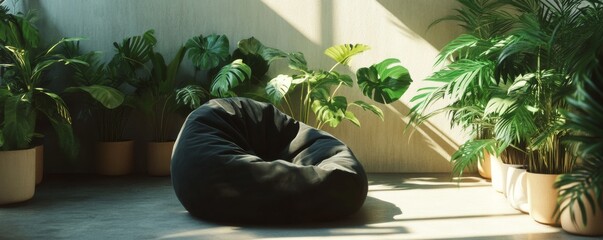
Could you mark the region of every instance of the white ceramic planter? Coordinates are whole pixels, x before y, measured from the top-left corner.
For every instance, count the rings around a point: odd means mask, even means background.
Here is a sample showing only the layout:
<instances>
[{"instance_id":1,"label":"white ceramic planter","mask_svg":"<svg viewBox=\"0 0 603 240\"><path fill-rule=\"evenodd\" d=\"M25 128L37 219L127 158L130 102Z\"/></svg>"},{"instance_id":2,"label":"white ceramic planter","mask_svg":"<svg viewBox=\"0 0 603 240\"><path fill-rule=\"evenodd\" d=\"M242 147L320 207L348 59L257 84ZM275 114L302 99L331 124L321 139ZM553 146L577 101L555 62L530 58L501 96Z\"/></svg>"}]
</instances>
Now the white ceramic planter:
<instances>
[{"instance_id":1,"label":"white ceramic planter","mask_svg":"<svg viewBox=\"0 0 603 240\"><path fill-rule=\"evenodd\" d=\"M35 148L30 149L10 151L0 151L0 205L20 202L28 200L33 197L35 190L36 171L35 158Z\"/></svg>"},{"instance_id":2,"label":"white ceramic planter","mask_svg":"<svg viewBox=\"0 0 603 240\"><path fill-rule=\"evenodd\" d=\"M507 170L506 177L505 191L507 200L512 207L520 211L525 213L529 213L529 209L527 191L527 179L526 175L527 173L526 169L519 165L509 165Z\"/></svg>"},{"instance_id":3,"label":"white ceramic planter","mask_svg":"<svg viewBox=\"0 0 603 240\"><path fill-rule=\"evenodd\" d=\"M505 186L504 187L505 183L503 176L503 168L505 168L500 160L496 157L491 155L490 159L491 171L491 180L492 186L496 191L504 194ZM504 172L506 176L506 171L504 171Z\"/></svg>"}]
</instances>

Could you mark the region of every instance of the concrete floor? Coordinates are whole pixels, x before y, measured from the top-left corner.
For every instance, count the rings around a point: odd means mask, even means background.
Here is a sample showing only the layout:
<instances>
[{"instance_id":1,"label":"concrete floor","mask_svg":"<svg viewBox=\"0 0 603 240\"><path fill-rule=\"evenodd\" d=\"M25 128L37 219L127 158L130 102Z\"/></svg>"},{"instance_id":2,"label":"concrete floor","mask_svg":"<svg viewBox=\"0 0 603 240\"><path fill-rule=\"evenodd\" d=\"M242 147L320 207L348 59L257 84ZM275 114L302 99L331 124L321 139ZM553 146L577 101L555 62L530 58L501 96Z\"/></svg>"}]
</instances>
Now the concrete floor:
<instances>
[{"instance_id":1,"label":"concrete floor","mask_svg":"<svg viewBox=\"0 0 603 240\"><path fill-rule=\"evenodd\" d=\"M507 204L503 195L494 191L486 181L473 177L465 178L459 187L456 182L451 182L448 174L370 174L369 178L370 186L368 198L360 211L348 219L335 222L296 226L224 226L192 218L179 203L173 192L169 178L157 178L142 176L114 177L80 176L47 176L43 183L37 187L36 195L28 202L0 207L0 239L267 239L276 240L389 239L594 239L570 235L558 228L536 223L530 216L514 210Z\"/></svg>"}]
</instances>

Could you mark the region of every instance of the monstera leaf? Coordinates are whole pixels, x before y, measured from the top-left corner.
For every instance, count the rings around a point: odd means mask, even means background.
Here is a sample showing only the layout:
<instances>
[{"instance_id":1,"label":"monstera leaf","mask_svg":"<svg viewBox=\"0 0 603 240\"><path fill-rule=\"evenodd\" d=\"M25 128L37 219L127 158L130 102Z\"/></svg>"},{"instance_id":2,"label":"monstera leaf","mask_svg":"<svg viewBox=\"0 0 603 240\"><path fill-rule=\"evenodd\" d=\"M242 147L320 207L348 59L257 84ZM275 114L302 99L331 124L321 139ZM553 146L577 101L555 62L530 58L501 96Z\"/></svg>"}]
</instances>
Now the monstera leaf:
<instances>
[{"instance_id":1,"label":"monstera leaf","mask_svg":"<svg viewBox=\"0 0 603 240\"><path fill-rule=\"evenodd\" d=\"M176 90L176 99L177 103L181 104L188 105L190 109L195 109L199 107L210 98L209 94L205 89L200 86L196 85L188 85L184 87Z\"/></svg>"},{"instance_id":2,"label":"monstera leaf","mask_svg":"<svg viewBox=\"0 0 603 240\"><path fill-rule=\"evenodd\" d=\"M211 94L215 96L224 97L233 96L232 89L251 77L251 69L240 59L236 59L232 63L225 66L220 70L218 74L214 79L210 89Z\"/></svg>"},{"instance_id":3,"label":"monstera leaf","mask_svg":"<svg viewBox=\"0 0 603 240\"><path fill-rule=\"evenodd\" d=\"M249 55L258 55L269 64L270 64L275 60L287 57L286 53L282 51L277 49L264 46L260 41L253 37L241 40L238 44L238 49L234 52L238 52L242 54Z\"/></svg>"},{"instance_id":4,"label":"monstera leaf","mask_svg":"<svg viewBox=\"0 0 603 240\"><path fill-rule=\"evenodd\" d=\"M399 59L387 59L379 63L366 68L362 68L357 71L358 84L364 95L378 102L387 104L397 100L406 92L412 80L407 69L401 65Z\"/></svg>"},{"instance_id":5,"label":"monstera leaf","mask_svg":"<svg viewBox=\"0 0 603 240\"><path fill-rule=\"evenodd\" d=\"M302 52L295 52L293 53L289 53L287 57L288 59L288 65L290 69L302 72L308 72L309 70L307 64L307 62Z\"/></svg>"},{"instance_id":6,"label":"monstera leaf","mask_svg":"<svg viewBox=\"0 0 603 240\"><path fill-rule=\"evenodd\" d=\"M278 104L285 97L289 90L293 81L293 78L287 75L285 75L281 74L269 81L265 89L268 96L268 97L272 103Z\"/></svg>"},{"instance_id":7,"label":"monstera leaf","mask_svg":"<svg viewBox=\"0 0 603 240\"><path fill-rule=\"evenodd\" d=\"M315 113L317 121L319 122L318 128L327 123L331 127L337 127L343 120L347 118L351 118L353 122L357 123L358 121L352 112L347 113L347 108L348 106L346 97L340 96L330 97L328 90L322 88L315 90L312 94L312 100L311 110Z\"/></svg>"},{"instance_id":8,"label":"monstera leaf","mask_svg":"<svg viewBox=\"0 0 603 240\"><path fill-rule=\"evenodd\" d=\"M333 46L325 50L324 54L328 56L337 62L343 65L348 65L352 57L358 54L370 49L369 45L359 44L345 44Z\"/></svg>"},{"instance_id":9,"label":"monstera leaf","mask_svg":"<svg viewBox=\"0 0 603 240\"><path fill-rule=\"evenodd\" d=\"M202 35L194 37L190 39L186 42L185 47L188 51L188 57L193 63L196 68L203 70L208 70L219 66L221 62L226 61L229 56L229 43L228 38L224 35L217 35L213 34L208 36L204 37Z\"/></svg>"}]
</instances>

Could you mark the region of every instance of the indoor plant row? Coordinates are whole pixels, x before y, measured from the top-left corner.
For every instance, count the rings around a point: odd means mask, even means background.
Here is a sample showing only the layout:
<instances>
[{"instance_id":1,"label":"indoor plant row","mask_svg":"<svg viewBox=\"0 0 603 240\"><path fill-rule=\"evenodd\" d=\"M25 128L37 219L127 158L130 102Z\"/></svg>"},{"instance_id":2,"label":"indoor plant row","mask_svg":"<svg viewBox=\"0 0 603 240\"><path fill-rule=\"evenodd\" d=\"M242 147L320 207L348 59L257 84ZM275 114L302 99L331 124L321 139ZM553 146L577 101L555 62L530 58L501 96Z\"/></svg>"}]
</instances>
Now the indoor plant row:
<instances>
[{"instance_id":1,"label":"indoor plant row","mask_svg":"<svg viewBox=\"0 0 603 240\"><path fill-rule=\"evenodd\" d=\"M253 37L239 41L231 55L228 39L223 35L195 36L178 49L174 57L168 62L154 49L157 42L153 30L114 43L115 53L109 62L103 63L97 52L80 53L78 38L63 39L49 48L40 47L40 35L33 22L34 14L10 13L8 8L2 7L2 31L0 35L2 60L1 97L2 129L0 141L3 150L21 150L33 147L33 139L45 130L45 125L38 120L37 115L48 116L47 124L52 125L63 148L71 158L77 156L78 147L74 138L70 111L83 111L95 120L98 142L95 153L97 173L108 175L120 175L129 173L133 165L133 141L125 139L127 124L132 121L130 116L135 112L143 116L142 122L150 126L148 162L148 172L152 175L169 175L169 162L174 139L180 124L187 112L213 97L244 96L280 104L284 101L283 110L292 110L287 100L298 94L303 96L300 120L321 127L326 124L335 127L342 121L346 119L360 125L349 106L355 106L374 113L382 118L382 111L376 106L361 100L348 103L345 96L336 96L337 90L344 85L350 87L354 85L351 77L336 71L337 65L348 65L352 57L367 50L368 46L360 44L347 44L330 47L324 53L337 62L329 71L309 69L302 53L287 53L265 46ZM407 70L394 59L388 59L378 64L357 71L358 85L365 95L382 103L388 103L400 98L412 80ZM274 78L266 76L270 63L280 59L289 63L289 67L300 74L290 76L280 75ZM179 67L187 55L195 68L195 75L191 80L181 76ZM57 64L66 65L58 75L65 78L48 78L48 70ZM59 85L69 85L59 90L50 89L51 81L57 81ZM70 95L77 99L74 103L66 104L62 97ZM28 192L21 200L30 198L33 193L33 188ZM310 111L315 115L317 121L312 121ZM12 179L12 175L4 174L1 176ZM11 165L2 169L14 170ZM25 178L27 174L17 173ZM15 182L9 179L1 182ZM24 117L28 121L19 121ZM117 153L123 156L109 155Z\"/></svg>"},{"instance_id":2,"label":"indoor plant row","mask_svg":"<svg viewBox=\"0 0 603 240\"><path fill-rule=\"evenodd\" d=\"M559 205L566 200L582 208L581 216L585 216L586 209L592 209L591 213L597 213L590 224L584 220L577 229L582 229L584 234L592 234L586 228L600 225L603 200L601 196L600 170L593 170L593 166L600 166L600 160L587 146L597 141L596 132L584 132L590 122L580 119L578 112L597 106L591 103L577 101L601 90L600 86L592 83L599 79L601 46L603 42L599 33L603 11L603 1L484 0L480 1L458 0L462 5L455 15L441 19L458 21L468 32L451 41L442 51L437 63L451 62L426 80L433 85L422 89L413 100L415 104L411 111L411 117L414 123L419 123L438 113L444 112L450 116L452 126L458 126L468 131L472 137L452 155L453 172L460 176L469 165L486 160L488 155L500 156L507 162L526 166L527 196L530 214L537 222L558 225ZM500 161L495 158L492 163L492 184L499 190L507 189L496 176L507 176L508 172L501 172ZM428 108L441 99L447 102L445 106L429 113ZM581 140L579 147L571 146L570 140ZM582 191L575 191L572 184L582 184ZM575 90L586 87L596 91ZM583 162L576 161L578 155L583 156ZM515 198L513 192L508 192L507 197ZM573 209L564 205L560 210ZM577 172L575 164L584 170ZM587 138L591 133L596 138ZM588 201L580 200L583 195ZM559 189L563 193L559 199Z\"/></svg>"}]
</instances>

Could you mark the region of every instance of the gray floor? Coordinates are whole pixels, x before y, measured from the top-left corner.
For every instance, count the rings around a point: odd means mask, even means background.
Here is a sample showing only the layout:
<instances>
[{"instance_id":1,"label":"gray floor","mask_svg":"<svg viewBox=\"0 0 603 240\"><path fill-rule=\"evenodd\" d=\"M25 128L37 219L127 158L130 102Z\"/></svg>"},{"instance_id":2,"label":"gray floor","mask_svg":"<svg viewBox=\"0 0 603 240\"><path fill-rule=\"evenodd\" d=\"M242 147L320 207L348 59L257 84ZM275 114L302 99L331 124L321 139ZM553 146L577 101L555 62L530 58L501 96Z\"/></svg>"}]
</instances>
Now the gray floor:
<instances>
[{"instance_id":1,"label":"gray floor","mask_svg":"<svg viewBox=\"0 0 603 240\"><path fill-rule=\"evenodd\" d=\"M474 177L465 178L459 187L456 182L451 182L448 174L371 174L369 195L362 209L355 215L342 221L299 226L223 226L191 218L174 196L169 178L157 178L142 176L115 177L77 176L49 176L39 185L33 199L24 203L0 207L0 239L257 239L286 240L377 239L593 239L566 234L561 229L536 223L528 216L509 207L503 196L492 189L489 183Z\"/></svg>"}]
</instances>

